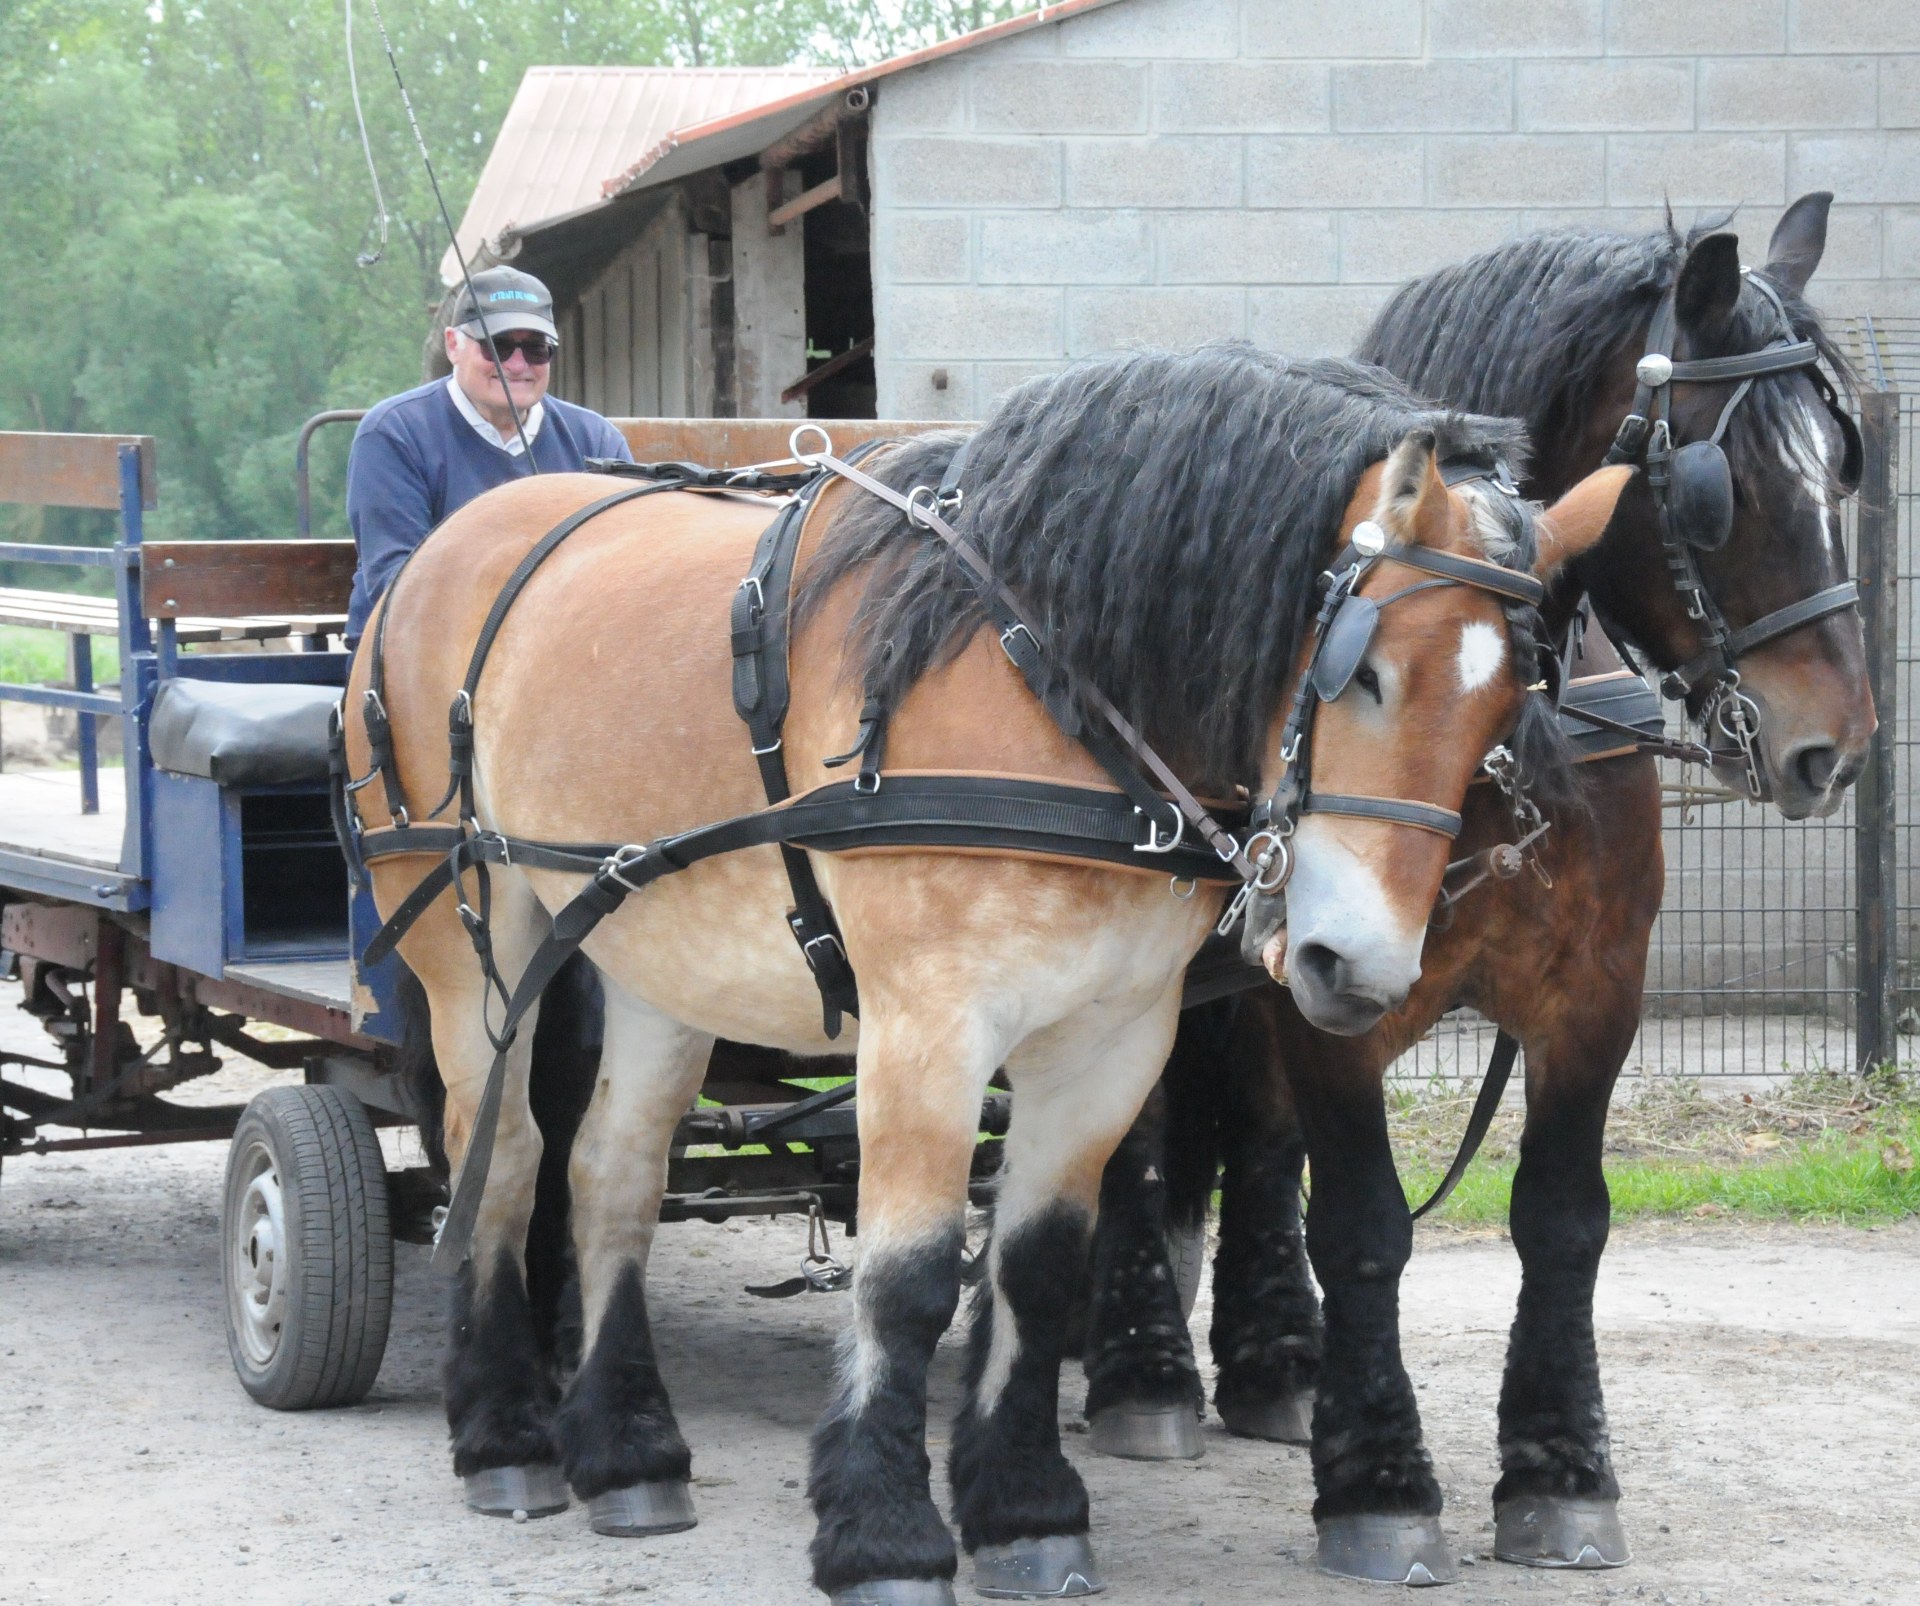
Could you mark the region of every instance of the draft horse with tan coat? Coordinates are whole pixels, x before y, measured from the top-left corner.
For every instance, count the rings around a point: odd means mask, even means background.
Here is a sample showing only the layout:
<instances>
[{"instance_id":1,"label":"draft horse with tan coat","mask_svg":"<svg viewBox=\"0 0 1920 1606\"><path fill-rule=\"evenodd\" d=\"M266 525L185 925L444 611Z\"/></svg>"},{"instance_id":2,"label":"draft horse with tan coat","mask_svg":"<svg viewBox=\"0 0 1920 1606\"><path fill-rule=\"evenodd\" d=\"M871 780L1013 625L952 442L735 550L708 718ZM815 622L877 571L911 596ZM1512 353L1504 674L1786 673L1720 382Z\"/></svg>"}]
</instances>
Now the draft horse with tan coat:
<instances>
[{"instance_id":1,"label":"draft horse with tan coat","mask_svg":"<svg viewBox=\"0 0 1920 1606\"><path fill-rule=\"evenodd\" d=\"M1582 767L1581 796L1546 806L1551 827L1538 849L1552 885L1527 873L1474 892L1428 940L1419 985L1372 1029L1344 1039L1317 1029L1275 988L1186 1016L1169 1078L1170 1166L1181 1220L1197 1220L1224 1162L1212 1333L1218 1412L1235 1433L1312 1442L1323 1566L1383 1578L1450 1575L1454 1555L1437 1522L1442 1503L1398 1344L1398 1283L1413 1237L1388 1144L1381 1083L1386 1067L1452 1006L1472 1005L1524 1043L1527 1112L1510 1216L1523 1276L1500 1398L1496 1553L1545 1566L1612 1566L1627 1559L1600 1380L1592 1304L1610 1213L1601 1155L1609 1098L1638 1026L1650 933L1664 887L1658 773L1631 733L1575 725L1606 758ZM1833 811L1860 768L1876 719L1840 533L1840 503L1860 476L1860 442L1819 363L1846 382L1846 363L1802 294L1822 255L1830 196L1820 191L1788 208L1760 267L1742 270L1735 235L1718 229L1626 236L1570 231L1522 239L1403 287L1362 342L1361 353L1436 397L1525 418L1537 449L1527 492L1551 497L1611 457L1637 468L1609 531L1550 588L1545 618L1574 675L1618 671L1604 640L1580 641L1583 610L1659 671L1703 726L1722 780L1793 819ZM1109 1179L1088 1360L1090 1410L1134 1454L1154 1451L1128 1418L1159 1424L1184 1405L1187 1455L1201 1386L1181 1320L1168 1312L1158 1215L1137 1184L1153 1149L1145 1133L1124 1146ZM1468 802L1462 852L1512 831L1506 803L1487 786ZM1314 1187L1305 1240L1326 1298L1324 1335L1300 1243L1302 1160L1311 1155Z\"/></svg>"},{"instance_id":2,"label":"draft horse with tan coat","mask_svg":"<svg viewBox=\"0 0 1920 1606\"><path fill-rule=\"evenodd\" d=\"M830 760L885 721L876 792L954 774L1113 790L1088 748L1064 733L1102 696L1205 797L1277 792L1274 818L1298 819L1291 918L1320 932L1339 979L1301 1002L1313 1014L1404 996L1450 849L1445 828L1483 755L1515 726L1534 675L1515 572L1545 577L1600 536L1625 472L1596 475L1539 518L1484 479L1445 482L1461 461L1493 468L1517 448L1513 426L1427 408L1373 370L1228 346L1089 364L1015 391L970 444L957 529L1028 611L1053 680L1043 705L998 639L977 577L895 505L839 482L819 494L797 549L783 755L797 805L835 785ZM805 854L858 979L859 1260L837 1394L813 1441L814 1583L844 1603L949 1601L956 1549L930 1494L925 1438L926 1366L959 1301L967 1184L983 1090L1002 1066L1015 1092L987 1273L973 1312L968 1383L950 1457L955 1509L978 1579L1014 1593L1071 1590L1092 1574L1085 1487L1061 1453L1055 1414L1062 1337L1105 1163L1166 1061L1189 960L1223 911L1221 882L1173 883L1151 851L1114 865L1038 853L842 843ZM789 930L790 884L777 848L763 843L657 879L594 928L583 946L605 989L604 1052L570 1158L571 1228L584 1316L583 1357L560 1397L528 1312L524 1256L542 1140L529 1111L531 1019L508 1046L489 1174L457 1290L447 1388L457 1472L472 1480L556 1463L606 1532L686 1526L689 1458L652 1355L643 1279L675 1125L696 1096L716 1036L813 1056L834 1051L815 984ZM518 593L468 705L475 826L515 842L651 843L764 808L762 776L730 700L729 610L769 516L764 502L677 492L632 500L581 525ZM603 480L557 476L515 483L469 505L432 536L384 599L384 707L402 790L426 797L450 768L446 717L497 593L543 534L604 495ZM486 980L451 896L442 896L405 932L400 951L426 993L452 1159L467 1150L492 1060ZM1362 561L1338 583L1378 612L1339 686L1315 692L1311 770L1284 778L1280 754L1325 569L1350 534ZM491 875L490 945L502 975L519 974L580 877L539 867L515 850ZM895 493L941 485L960 440L949 434L883 449L864 468ZM371 863L376 902L391 916L425 867L404 854ZM348 715L354 770L370 764L363 717ZM363 652L345 706L362 709L371 671ZM1172 827L1147 816L1139 848L1164 847ZM369 842L387 827L361 790Z\"/></svg>"}]
</instances>

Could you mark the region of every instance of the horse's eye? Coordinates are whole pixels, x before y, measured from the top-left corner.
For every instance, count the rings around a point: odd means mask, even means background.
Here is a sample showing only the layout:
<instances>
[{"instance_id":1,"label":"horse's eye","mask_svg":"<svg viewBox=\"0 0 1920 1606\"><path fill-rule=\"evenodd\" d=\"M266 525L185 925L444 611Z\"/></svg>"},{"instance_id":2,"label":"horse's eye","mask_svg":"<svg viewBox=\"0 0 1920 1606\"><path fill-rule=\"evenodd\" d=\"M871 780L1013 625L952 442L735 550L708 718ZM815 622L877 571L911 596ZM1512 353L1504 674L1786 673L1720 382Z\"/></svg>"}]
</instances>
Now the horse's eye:
<instances>
[{"instance_id":1,"label":"horse's eye","mask_svg":"<svg viewBox=\"0 0 1920 1606\"><path fill-rule=\"evenodd\" d=\"M1371 666L1363 665L1356 672L1354 678L1355 684L1372 697L1377 704L1383 702L1379 678Z\"/></svg>"}]
</instances>

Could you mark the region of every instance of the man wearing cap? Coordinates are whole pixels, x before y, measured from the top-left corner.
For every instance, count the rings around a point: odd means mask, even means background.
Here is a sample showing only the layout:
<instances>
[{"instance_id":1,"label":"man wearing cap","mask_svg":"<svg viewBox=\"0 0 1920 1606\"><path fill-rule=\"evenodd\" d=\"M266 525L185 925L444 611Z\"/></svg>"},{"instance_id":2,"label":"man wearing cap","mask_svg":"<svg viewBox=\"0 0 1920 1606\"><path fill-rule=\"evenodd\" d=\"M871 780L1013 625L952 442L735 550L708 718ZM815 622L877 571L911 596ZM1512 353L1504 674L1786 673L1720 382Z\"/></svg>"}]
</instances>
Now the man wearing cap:
<instances>
[{"instance_id":1,"label":"man wearing cap","mask_svg":"<svg viewBox=\"0 0 1920 1606\"><path fill-rule=\"evenodd\" d=\"M476 273L456 297L444 337L452 375L379 402L361 421L354 436L347 472L347 513L359 554L346 631L349 645L361 635L371 610L410 552L449 514L489 489L534 472L581 471L589 458L632 459L624 438L604 416L546 395L558 342L549 291L532 275L502 265Z\"/></svg>"}]
</instances>

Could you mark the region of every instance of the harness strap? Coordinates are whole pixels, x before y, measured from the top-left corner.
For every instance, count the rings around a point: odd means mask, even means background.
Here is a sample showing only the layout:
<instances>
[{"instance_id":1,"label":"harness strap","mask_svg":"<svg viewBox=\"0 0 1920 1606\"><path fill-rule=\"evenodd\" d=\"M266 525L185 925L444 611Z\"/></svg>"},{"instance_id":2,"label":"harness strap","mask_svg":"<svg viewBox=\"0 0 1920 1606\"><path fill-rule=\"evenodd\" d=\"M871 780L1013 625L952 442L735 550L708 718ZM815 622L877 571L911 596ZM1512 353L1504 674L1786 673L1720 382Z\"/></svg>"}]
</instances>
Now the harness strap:
<instances>
[{"instance_id":1,"label":"harness strap","mask_svg":"<svg viewBox=\"0 0 1920 1606\"><path fill-rule=\"evenodd\" d=\"M877 793L857 781L832 782L778 805L656 843L674 870L733 847L771 843L838 852L872 848L940 847L1031 854L1141 868L1140 854L1154 851L1154 822L1143 820L1122 793L1010 777L892 774ZM487 864L593 874L630 847L611 843L541 843L443 825L367 831L362 846L368 861L409 854L440 857L367 944L362 963L372 964L385 956L466 867ZM1167 852L1152 868L1183 879L1230 883L1238 878L1210 849L1188 841ZM712 848L703 832L762 832Z\"/></svg>"},{"instance_id":2,"label":"harness strap","mask_svg":"<svg viewBox=\"0 0 1920 1606\"><path fill-rule=\"evenodd\" d=\"M1439 576L1464 582L1476 588L1528 606L1538 607L1545 598L1545 585L1534 576L1495 563L1422 547L1396 544L1385 549L1380 555L1382 561L1388 560Z\"/></svg>"},{"instance_id":3,"label":"harness strap","mask_svg":"<svg viewBox=\"0 0 1920 1606\"><path fill-rule=\"evenodd\" d=\"M1497 1032L1495 1043L1480 1090L1459 1147L1447 1172L1427 1200L1411 1212L1411 1219L1418 1220L1445 1202L1464 1175L1485 1137L1497 1112L1517 1057L1520 1045L1518 1039L1502 1029Z\"/></svg>"},{"instance_id":4,"label":"harness strap","mask_svg":"<svg viewBox=\"0 0 1920 1606\"><path fill-rule=\"evenodd\" d=\"M1321 793L1308 791L1299 812L1329 814L1382 821L1409 826L1438 834L1450 840L1458 836L1462 828L1462 817L1458 812L1415 801L1360 795Z\"/></svg>"},{"instance_id":5,"label":"harness strap","mask_svg":"<svg viewBox=\"0 0 1920 1606\"><path fill-rule=\"evenodd\" d=\"M1858 606L1860 599L1856 581L1846 580L1772 612L1728 635L1723 648L1734 659L1803 627ZM1718 653L1709 649L1666 677L1680 696L1689 695L1703 678L1717 669Z\"/></svg>"},{"instance_id":6,"label":"harness strap","mask_svg":"<svg viewBox=\"0 0 1920 1606\"><path fill-rule=\"evenodd\" d=\"M566 539L597 516L621 504L645 496L683 488L679 481L662 481L627 487L586 505L560 522L527 552L496 595L473 645L467 672L449 710L450 777L447 790L428 815L436 818L458 795L462 795L462 818L471 817L470 794L473 756L473 702L489 653L510 609L536 571Z\"/></svg>"},{"instance_id":7,"label":"harness strap","mask_svg":"<svg viewBox=\"0 0 1920 1606\"><path fill-rule=\"evenodd\" d=\"M1670 381L1709 383L1755 378L1815 365L1819 355L1817 347L1810 339L1767 347L1757 352L1671 362Z\"/></svg>"},{"instance_id":8,"label":"harness strap","mask_svg":"<svg viewBox=\"0 0 1920 1606\"><path fill-rule=\"evenodd\" d=\"M748 574L736 589L730 610L734 706L746 726L768 804L777 805L792 795L784 761L782 729L790 701L788 670L789 612L793 571L806 520L826 482L826 475L810 467L808 480L760 538ZM821 993L824 1030L830 1041L839 1038L844 1014L858 1015L857 983L837 924L804 851L783 841L779 848L794 901L787 922ZM872 744L876 728L863 722L858 752ZM855 450L856 457L880 445L876 440ZM869 762L862 762L862 779L870 789ZM869 760L877 768L877 745Z\"/></svg>"}]
</instances>

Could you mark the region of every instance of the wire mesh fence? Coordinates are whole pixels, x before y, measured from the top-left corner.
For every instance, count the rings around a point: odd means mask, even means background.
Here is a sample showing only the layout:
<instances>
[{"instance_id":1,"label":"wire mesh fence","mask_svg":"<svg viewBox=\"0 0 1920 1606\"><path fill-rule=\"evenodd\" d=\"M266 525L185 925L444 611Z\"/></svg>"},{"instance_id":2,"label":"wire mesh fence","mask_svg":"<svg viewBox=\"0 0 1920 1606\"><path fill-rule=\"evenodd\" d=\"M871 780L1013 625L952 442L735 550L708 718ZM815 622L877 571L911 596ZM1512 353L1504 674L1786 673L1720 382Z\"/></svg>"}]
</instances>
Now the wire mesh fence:
<instances>
[{"instance_id":1,"label":"wire mesh fence","mask_svg":"<svg viewBox=\"0 0 1920 1606\"><path fill-rule=\"evenodd\" d=\"M1651 945L1643 1021L1622 1075L1777 1078L1810 1071L1854 1072L1865 1064L1919 1056L1920 1008L1920 768L1920 392L1920 319L1858 319L1839 331L1861 382L1860 415L1870 449L1860 495L1848 504L1843 528L1850 566L1859 579L1882 733L1863 782L1826 819L1791 822L1769 807L1743 802L1701 772L1662 759L1666 893ZM1492 1048L1493 1026L1469 1010L1452 1014L1395 1065L1394 1076L1413 1080L1478 1078ZM1683 711L1669 704L1669 730L1684 733Z\"/></svg>"}]
</instances>

